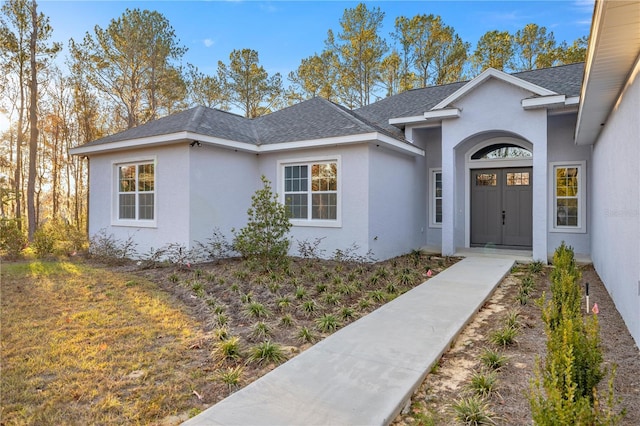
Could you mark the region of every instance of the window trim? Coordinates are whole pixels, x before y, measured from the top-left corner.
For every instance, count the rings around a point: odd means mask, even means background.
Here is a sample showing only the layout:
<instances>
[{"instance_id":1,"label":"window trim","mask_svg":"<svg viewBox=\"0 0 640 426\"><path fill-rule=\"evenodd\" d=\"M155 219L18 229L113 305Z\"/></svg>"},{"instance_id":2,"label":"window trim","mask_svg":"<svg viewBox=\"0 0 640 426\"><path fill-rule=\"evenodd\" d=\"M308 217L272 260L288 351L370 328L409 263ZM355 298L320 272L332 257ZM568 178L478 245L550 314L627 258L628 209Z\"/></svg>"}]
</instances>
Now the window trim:
<instances>
[{"instance_id":1,"label":"window trim","mask_svg":"<svg viewBox=\"0 0 640 426\"><path fill-rule=\"evenodd\" d=\"M111 179L112 185L111 216L111 225L116 226L146 228L157 228L158 201L157 170L157 156L146 156L144 157L137 157L120 159L112 161L112 174ZM129 165L135 165L137 171L139 166L146 164L154 164L154 189L153 193L154 197L153 215L154 219L119 219L119 213L120 194L119 187L119 167ZM138 213L138 191L136 191L136 216Z\"/></svg>"},{"instance_id":2,"label":"window trim","mask_svg":"<svg viewBox=\"0 0 640 426\"><path fill-rule=\"evenodd\" d=\"M278 196L281 203L285 205L285 193L284 188L285 182L284 175L284 170L286 166L292 166L305 165L309 166L309 183L311 180L311 164L335 162L337 166L336 211L336 219L290 219L291 225L301 227L332 227L337 228L342 227L342 169L341 156L335 155L333 156L319 156L281 160L277 160ZM308 202L311 203L312 197L308 196ZM311 207L309 204L309 212L311 212Z\"/></svg>"},{"instance_id":3,"label":"window trim","mask_svg":"<svg viewBox=\"0 0 640 426\"><path fill-rule=\"evenodd\" d=\"M549 162L550 186L549 196L550 200L549 219L550 226L548 231L556 233L586 233L586 210L587 202L586 179L586 161L565 161L561 162ZM577 226L561 226L557 225L556 217L557 213L556 209L557 203L557 193L556 170L559 168L578 168L578 222Z\"/></svg>"},{"instance_id":4,"label":"window trim","mask_svg":"<svg viewBox=\"0 0 640 426\"><path fill-rule=\"evenodd\" d=\"M440 173L442 179L442 168L429 168L429 176L430 180L429 185L429 228L442 228L442 222L436 222L436 199L437 201L436 192L436 174ZM439 197L442 201L443 196Z\"/></svg>"}]
</instances>

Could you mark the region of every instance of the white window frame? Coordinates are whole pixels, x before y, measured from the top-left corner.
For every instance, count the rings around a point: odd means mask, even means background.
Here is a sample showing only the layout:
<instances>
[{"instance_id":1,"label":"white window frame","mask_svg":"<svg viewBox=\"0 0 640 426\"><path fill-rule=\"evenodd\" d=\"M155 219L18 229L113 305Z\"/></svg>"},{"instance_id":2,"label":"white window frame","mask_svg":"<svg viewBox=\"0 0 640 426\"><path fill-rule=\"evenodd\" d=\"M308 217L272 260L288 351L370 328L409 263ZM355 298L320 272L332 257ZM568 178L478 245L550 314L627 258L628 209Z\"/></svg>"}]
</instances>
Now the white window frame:
<instances>
[{"instance_id":1,"label":"white window frame","mask_svg":"<svg viewBox=\"0 0 640 426\"><path fill-rule=\"evenodd\" d=\"M549 163L550 183L550 189L549 193L550 199L549 219L550 227L550 232L563 233L586 233L586 211L587 201L586 178L587 169L586 168L586 161L572 161L568 162L553 162ZM578 168L578 191L577 196L578 204L578 222L576 226L561 226L557 224L557 193L556 170L559 168Z\"/></svg>"},{"instance_id":2,"label":"white window frame","mask_svg":"<svg viewBox=\"0 0 640 426\"><path fill-rule=\"evenodd\" d=\"M140 227L151 228L157 227L158 200L157 171L157 159L155 155L150 157L143 157L129 158L118 160L112 162L112 176L111 180L113 185L112 194L112 204L111 225L114 226ZM154 198L153 213L153 219L138 219L139 213L139 208L138 187L136 186L135 196L136 202L136 219L121 219L119 216L120 191L119 190L119 172L121 166L129 166L134 165L136 168L136 181L138 173L138 166L146 164L154 164L154 191L145 193L152 193Z\"/></svg>"},{"instance_id":3,"label":"white window frame","mask_svg":"<svg viewBox=\"0 0 640 426\"><path fill-rule=\"evenodd\" d=\"M297 166L304 165L308 166L309 174L308 181L311 186L311 167L313 164L336 163L337 167L336 214L336 219L311 219L312 209L311 203L312 195L310 188L308 192L309 195L308 200L309 204L308 209L308 219L290 219L291 225L302 227L342 227L342 165L340 156L319 156L317 157L301 158L286 160L278 160L277 165L279 196L280 201L284 206L285 202L285 186L284 171L286 166Z\"/></svg>"},{"instance_id":4,"label":"white window frame","mask_svg":"<svg viewBox=\"0 0 640 426\"><path fill-rule=\"evenodd\" d=\"M439 172L442 180L442 168L433 168L429 170L429 176L430 180L429 185L429 228L442 228L442 221L437 223L436 218L436 201L438 198L436 195L436 176ZM440 197L442 201L443 196Z\"/></svg>"}]
</instances>

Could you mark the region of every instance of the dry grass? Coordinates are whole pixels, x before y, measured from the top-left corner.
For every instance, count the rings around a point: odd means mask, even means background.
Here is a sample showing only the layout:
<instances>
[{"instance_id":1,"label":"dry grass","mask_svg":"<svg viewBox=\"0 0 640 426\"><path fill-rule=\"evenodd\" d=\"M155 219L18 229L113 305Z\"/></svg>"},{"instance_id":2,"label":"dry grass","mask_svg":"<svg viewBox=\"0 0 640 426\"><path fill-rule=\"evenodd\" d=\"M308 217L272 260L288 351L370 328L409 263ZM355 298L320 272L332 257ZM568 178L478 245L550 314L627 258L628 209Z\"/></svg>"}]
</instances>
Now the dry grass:
<instances>
[{"instance_id":1,"label":"dry grass","mask_svg":"<svg viewBox=\"0 0 640 426\"><path fill-rule=\"evenodd\" d=\"M2 265L1 284L1 343L0 350L2 369L0 385L2 404L0 415L3 424L116 424L151 423L192 408L193 390L205 378L193 373L194 369L189 367L191 356L189 348L197 335L197 325L164 293L158 291L156 285L143 279L69 262L31 262Z\"/></svg>"}]
</instances>

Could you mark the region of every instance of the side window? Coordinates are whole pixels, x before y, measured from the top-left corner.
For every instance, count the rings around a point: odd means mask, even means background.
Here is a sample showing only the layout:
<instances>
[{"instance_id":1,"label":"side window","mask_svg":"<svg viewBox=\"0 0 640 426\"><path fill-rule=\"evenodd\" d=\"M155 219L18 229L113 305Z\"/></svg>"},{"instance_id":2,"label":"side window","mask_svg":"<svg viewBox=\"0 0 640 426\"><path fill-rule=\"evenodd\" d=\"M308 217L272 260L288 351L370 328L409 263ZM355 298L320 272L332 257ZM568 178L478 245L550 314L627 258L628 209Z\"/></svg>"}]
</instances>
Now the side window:
<instances>
[{"instance_id":1,"label":"side window","mask_svg":"<svg viewBox=\"0 0 640 426\"><path fill-rule=\"evenodd\" d=\"M554 231L578 231L583 232L585 225L585 209L586 203L584 167L583 162L578 164L554 164L552 169L553 177L553 191L552 218Z\"/></svg>"},{"instance_id":2,"label":"side window","mask_svg":"<svg viewBox=\"0 0 640 426\"><path fill-rule=\"evenodd\" d=\"M339 221L339 178L338 161L328 160L330 161L315 161L287 164L282 164L283 194L283 201L289 212L291 218L295 224L304 224L302 221L312 224L335 222Z\"/></svg>"},{"instance_id":3,"label":"side window","mask_svg":"<svg viewBox=\"0 0 640 426\"><path fill-rule=\"evenodd\" d=\"M431 180L430 185L430 224L434 227L441 227L442 223L442 171L439 169L432 169L430 175Z\"/></svg>"},{"instance_id":4,"label":"side window","mask_svg":"<svg viewBox=\"0 0 640 426\"><path fill-rule=\"evenodd\" d=\"M117 204L114 209L116 213L116 221L153 221L155 218L155 164L152 162L140 162L136 163L116 164L117 174L117 194L115 201Z\"/></svg>"}]
</instances>

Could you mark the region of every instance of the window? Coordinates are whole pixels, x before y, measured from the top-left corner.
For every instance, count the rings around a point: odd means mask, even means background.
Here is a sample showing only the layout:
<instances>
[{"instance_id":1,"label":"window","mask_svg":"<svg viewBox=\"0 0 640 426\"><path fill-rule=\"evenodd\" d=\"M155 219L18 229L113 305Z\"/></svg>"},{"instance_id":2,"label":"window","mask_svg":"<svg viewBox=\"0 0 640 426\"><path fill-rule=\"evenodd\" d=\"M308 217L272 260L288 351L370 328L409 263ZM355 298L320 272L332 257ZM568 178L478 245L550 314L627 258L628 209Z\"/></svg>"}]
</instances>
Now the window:
<instances>
[{"instance_id":1,"label":"window","mask_svg":"<svg viewBox=\"0 0 640 426\"><path fill-rule=\"evenodd\" d=\"M530 176L529 172L508 172L507 175L506 182L507 186L528 186L530 181Z\"/></svg>"},{"instance_id":2,"label":"window","mask_svg":"<svg viewBox=\"0 0 640 426\"><path fill-rule=\"evenodd\" d=\"M289 212L291 219L316 222L329 221L337 221L339 217L338 161L317 161L319 162L300 163L283 166L284 203Z\"/></svg>"},{"instance_id":3,"label":"window","mask_svg":"<svg viewBox=\"0 0 640 426\"><path fill-rule=\"evenodd\" d=\"M153 162L119 164L116 166L117 172L117 214L116 216L118 221L153 221L155 218L155 166Z\"/></svg>"},{"instance_id":4,"label":"window","mask_svg":"<svg viewBox=\"0 0 640 426\"><path fill-rule=\"evenodd\" d=\"M439 170L431 170L431 207L430 209L431 225L435 227L441 227L442 223L442 171L438 169Z\"/></svg>"},{"instance_id":5,"label":"window","mask_svg":"<svg viewBox=\"0 0 640 426\"><path fill-rule=\"evenodd\" d=\"M584 163L577 164L554 164L552 168L553 178L553 226L555 230L562 231L584 232L586 198L584 188Z\"/></svg>"}]
</instances>

